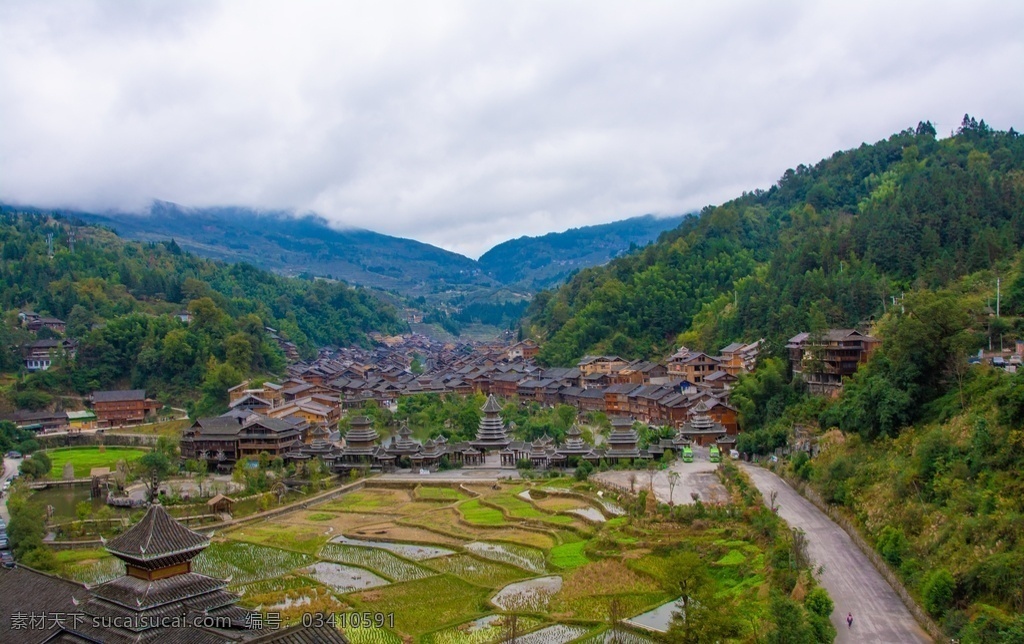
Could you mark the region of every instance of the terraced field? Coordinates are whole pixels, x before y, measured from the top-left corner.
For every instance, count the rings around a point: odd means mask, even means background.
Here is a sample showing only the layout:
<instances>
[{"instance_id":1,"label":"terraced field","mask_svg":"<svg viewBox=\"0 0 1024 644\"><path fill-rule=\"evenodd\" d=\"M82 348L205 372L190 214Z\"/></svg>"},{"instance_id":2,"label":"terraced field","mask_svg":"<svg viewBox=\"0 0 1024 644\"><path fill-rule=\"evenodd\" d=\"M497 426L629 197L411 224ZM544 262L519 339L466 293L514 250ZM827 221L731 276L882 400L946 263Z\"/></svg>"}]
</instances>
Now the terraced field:
<instances>
[{"instance_id":1,"label":"terraced field","mask_svg":"<svg viewBox=\"0 0 1024 644\"><path fill-rule=\"evenodd\" d=\"M530 483L499 487L476 485L474 497L462 490L439 486L421 486L404 489L368 487L308 508L216 534L215 542L194 560L194 571L229 580L229 590L240 595L240 605L280 615L284 624L299 622L305 612L368 612L388 616L384 625L362 624L344 629L352 644L396 644L415 641L432 644L493 644L507 638L508 626L501 612L514 612L517 641L538 644L616 641L643 644L654 640L624 624L608 630L611 616L637 616L673 600L660 580L671 545L694 534L677 528L651 536L650 528L623 517L592 526L562 512L601 507L601 501L540 493L532 497ZM749 541L722 533L705 544L714 575L725 595L752 602L765 584L765 553ZM93 584L123 573L119 562L100 551L61 554L62 575ZM563 481L560 490L574 483Z\"/></svg>"}]
</instances>

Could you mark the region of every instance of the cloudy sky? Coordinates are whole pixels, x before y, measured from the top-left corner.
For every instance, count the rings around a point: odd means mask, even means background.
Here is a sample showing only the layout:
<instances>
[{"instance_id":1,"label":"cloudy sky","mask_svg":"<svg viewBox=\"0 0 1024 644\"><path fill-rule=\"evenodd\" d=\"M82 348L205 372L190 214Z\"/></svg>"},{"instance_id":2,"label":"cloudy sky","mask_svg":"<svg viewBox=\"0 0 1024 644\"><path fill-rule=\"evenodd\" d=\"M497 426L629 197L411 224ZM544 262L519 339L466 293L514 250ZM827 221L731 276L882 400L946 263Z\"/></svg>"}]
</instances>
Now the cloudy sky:
<instances>
[{"instance_id":1,"label":"cloudy sky","mask_svg":"<svg viewBox=\"0 0 1024 644\"><path fill-rule=\"evenodd\" d=\"M502 240L640 215L686 213L774 183L785 170L931 120L942 136L953 131L967 111L998 129L1024 128L1024 3L1003 0L960 2L772 2L426 1L70 1L2 0L0 12L0 202L136 212L156 198L190 206L233 205L317 212L340 226L356 226L425 241L475 257Z\"/></svg>"}]
</instances>

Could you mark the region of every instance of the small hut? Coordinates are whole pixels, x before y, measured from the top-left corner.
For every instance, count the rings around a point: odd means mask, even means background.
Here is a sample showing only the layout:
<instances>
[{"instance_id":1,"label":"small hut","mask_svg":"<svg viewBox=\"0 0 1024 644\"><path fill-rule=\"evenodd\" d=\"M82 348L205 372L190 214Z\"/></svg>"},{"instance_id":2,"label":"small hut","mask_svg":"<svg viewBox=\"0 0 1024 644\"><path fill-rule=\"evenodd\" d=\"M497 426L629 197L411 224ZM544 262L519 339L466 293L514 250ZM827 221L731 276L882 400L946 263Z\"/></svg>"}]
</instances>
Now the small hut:
<instances>
[{"instance_id":1,"label":"small hut","mask_svg":"<svg viewBox=\"0 0 1024 644\"><path fill-rule=\"evenodd\" d=\"M93 498L106 495L106 493L111 472L109 467L95 467L90 469L91 489L91 493Z\"/></svg>"},{"instance_id":2,"label":"small hut","mask_svg":"<svg viewBox=\"0 0 1024 644\"><path fill-rule=\"evenodd\" d=\"M215 514L226 513L230 513L231 508L236 500L219 493L207 501L207 505L210 512Z\"/></svg>"}]
</instances>

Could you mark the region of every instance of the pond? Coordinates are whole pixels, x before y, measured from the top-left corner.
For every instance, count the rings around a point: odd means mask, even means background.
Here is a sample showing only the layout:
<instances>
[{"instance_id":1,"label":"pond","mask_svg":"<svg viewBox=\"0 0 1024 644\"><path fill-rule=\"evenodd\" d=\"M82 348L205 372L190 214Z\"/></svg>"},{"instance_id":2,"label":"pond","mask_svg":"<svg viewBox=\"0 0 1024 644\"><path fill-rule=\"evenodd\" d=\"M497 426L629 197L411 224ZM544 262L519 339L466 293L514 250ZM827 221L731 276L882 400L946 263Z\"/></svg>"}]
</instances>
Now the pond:
<instances>
[{"instance_id":1,"label":"pond","mask_svg":"<svg viewBox=\"0 0 1024 644\"><path fill-rule=\"evenodd\" d=\"M546 610L550 598L562 588L562 578L558 576L549 576L512 583L501 589L491 600L494 605L506 611L541 612Z\"/></svg>"},{"instance_id":2,"label":"pond","mask_svg":"<svg viewBox=\"0 0 1024 644\"><path fill-rule=\"evenodd\" d=\"M38 504L44 508L49 505L54 507L54 517L72 519L77 518L75 508L78 503L86 501L91 504L94 513L106 506L105 495L95 498L90 498L90 485L72 486L52 487L33 492L29 497L29 502ZM127 514L127 510L120 510L116 508L110 508L117 514Z\"/></svg>"}]
</instances>

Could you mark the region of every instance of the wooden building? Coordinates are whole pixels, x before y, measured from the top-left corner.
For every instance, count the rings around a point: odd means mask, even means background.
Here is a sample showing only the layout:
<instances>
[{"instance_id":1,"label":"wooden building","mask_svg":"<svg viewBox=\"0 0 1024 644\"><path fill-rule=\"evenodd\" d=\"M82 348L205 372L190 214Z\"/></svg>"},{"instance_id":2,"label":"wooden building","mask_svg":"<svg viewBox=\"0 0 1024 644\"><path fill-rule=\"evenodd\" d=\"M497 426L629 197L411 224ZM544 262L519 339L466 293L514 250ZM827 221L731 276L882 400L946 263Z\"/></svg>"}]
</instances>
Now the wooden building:
<instances>
[{"instance_id":1,"label":"wooden building","mask_svg":"<svg viewBox=\"0 0 1024 644\"><path fill-rule=\"evenodd\" d=\"M122 425L138 424L144 422L147 416L156 412L160 405L155 401L146 398L145 390L116 390L112 391L94 391L91 396L93 411L96 415L98 426L107 427Z\"/></svg>"}]
</instances>

